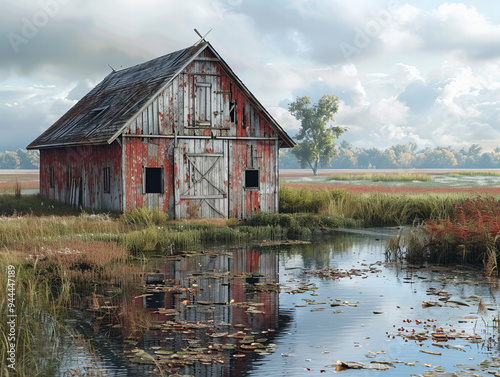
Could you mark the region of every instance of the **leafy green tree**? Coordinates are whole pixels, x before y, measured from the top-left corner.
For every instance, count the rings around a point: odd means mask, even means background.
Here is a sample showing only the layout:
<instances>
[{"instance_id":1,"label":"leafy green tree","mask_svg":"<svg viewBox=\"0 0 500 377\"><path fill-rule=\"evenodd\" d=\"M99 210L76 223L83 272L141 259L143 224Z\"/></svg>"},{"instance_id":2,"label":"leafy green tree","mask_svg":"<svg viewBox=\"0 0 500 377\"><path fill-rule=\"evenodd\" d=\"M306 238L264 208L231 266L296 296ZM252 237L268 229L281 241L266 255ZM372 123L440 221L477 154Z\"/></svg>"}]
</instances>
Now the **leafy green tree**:
<instances>
[{"instance_id":1,"label":"leafy green tree","mask_svg":"<svg viewBox=\"0 0 500 377\"><path fill-rule=\"evenodd\" d=\"M324 95L317 103L311 104L309 96L297 97L295 102L290 103L288 110L296 119L301 121L301 128L299 132L295 137L299 143L292 151L304 169L308 164L316 177L319 164L328 165L333 157L336 153L336 144L335 140L348 129L346 127L332 126L333 116L337 113L339 100L336 96L328 95Z\"/></svg>"},{"instance_id":2,"label":"leafy green tree","mask_svg":"<svg viewBox=\"0 0 500 377\"><path fill-rule=\"evenodd\" d=\"M30 151L24 150L19 148L16 152L17 157L19 161L19 168L22 169L34 169L39 167L39 155L38 151Z\"/></svg>"}]
</instances>

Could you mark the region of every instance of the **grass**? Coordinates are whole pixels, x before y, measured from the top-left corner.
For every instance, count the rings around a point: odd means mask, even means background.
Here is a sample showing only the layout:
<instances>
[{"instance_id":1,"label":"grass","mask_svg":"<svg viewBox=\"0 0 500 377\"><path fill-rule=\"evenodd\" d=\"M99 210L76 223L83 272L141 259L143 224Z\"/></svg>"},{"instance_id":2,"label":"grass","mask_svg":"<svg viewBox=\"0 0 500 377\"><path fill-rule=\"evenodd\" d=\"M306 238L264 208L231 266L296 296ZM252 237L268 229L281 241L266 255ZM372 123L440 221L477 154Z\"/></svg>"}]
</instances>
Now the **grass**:
<instances>
[{"instance_id":1,"label":"grass","mask_svg":"<svg viewBox=\"0 0 500 377\"><path fill-rule=\"evenodd\" d=\"M445 174L448 176L454 177L465 176L500 176L500 171L491 171L471 170L465 170L467 171L462 171L452 172Z\"/></svg>"},{"instance_id":2,"label":"grass","mask_svg":"<svg viewBox=\"0 0 500 377\"><path fill-rule=\"evenodd\" d=\"M433 180L429 175L422 173L367 173L365 174L338 174L329 176L327 180L332 181L362 181L385 182L411 182L415 181L428 182Z\"/></svg>"},{"instance_id":3,"label":"grass","mask_svg":"<svg viewBox=\"0 0 500 377\"><path fill-rule=\"evenodd\" d=\"M69 331L64 324L70 308L81 304L82 298L92 293L96 286L109 285L124 290L135 289L145 268L134 262L139 256L149 253L168 255L216 244L248 243L263 240L279 240L304 236L314 229L344 227L399 225L434 219L434 223L427 223L427 233L417 227L411 237L400 237L392 242L389 249L392 257L417 260L431 256L442 260L443 249L453 251L453 258L460 257L467 262L482 255L490 274L498 272L499 240L492 233L494 226L500 231L500 224L492 223L485 216L498 218L497 212L487 212L487 208L500 208L495 198L484 198L471 204L466 194L407 195L403 194L353 194L343 190L315 190L307 188L297 189L284 186L280 188L280 214L257 213L244 223L234 219L204 219L189 221L173 221L156 208L152 213L140 208L121 215L80 213L59 203L45 200L36 195L0 196L0 211L10 216L0 217L0 284L6 288L8 265L16 266L16 280L23 283L16 285L16 312L19 316L18 331L16 335L18 376L47 375L54 374ZM475 222L469 233L471 242L485 241L483 254L470 253L473 243L462 248L463 240L458 238L458 229L446 222L458 217L457 203L462 203L461 207ZM1 366L6 365L7 338L0 338ZM443 238L446 244L429 247L429 239L436 240L436 234L449 234ZM6 295L0 295L0 316L7 319ZM6 321L0 323L0 334L7 334ZM473 236L481 229L486 229L482 239ZM453 235L462 242L452 246L451 239ZM6 369L0 369L0 377L7 376ZM135 322L140 323L142 314L137 313ZM486 211L483 216L477 215L476 211Z\"/></svg>"},{"instance_id":4,"label":"grass","mask_svg":"<svg viewBox=\"0 0 500 377\"><path fill-rule=\"evenodd\" d=\"M70 298L69 291L69 280L61 279L57 287L52 285L51 281L38 276L29 265L11 259L12 255L2 255L0 259L0 281L4 290L7 286L7 266L15 266L15 310L15 347L17 376L52 375L58 362L62 345L61 340L64 332L63 317ZM2 368L0 372L1 376L13 375L12 370L7 369L6 351L13 340L2 336L0 340L0 364ZM8 314L13 314L7 310L6 295L1 295L0 316L6 320ZM4 335L9 333L10 328L4 319L0 324L0 333Z\"/></svg>"},{"instance_id":5,"label":"grass","mask_svg":"<svg viewBox=\"0 0 500 377\"><path fill-rule=\"evenodd\" d=\"M62 239L49 241L42 237L38 239L27 239L21 242L11 241L9 248L4 248L0 254L0 284L6 289L8 281L8 271L14 268L14 302L16 318L15 335L17 376L56 375L57 369L73 335L73 331L67 327L65 320L69 317L69 308L81 305L83 297L89 294L97 283L116 286L123 290L134 289L139 282L139 277L143 272L140 267L127 263L130 259L130 254L124 247L108 242L94 242L76 241L66 242ZM12 371L7 369L7 350L13 341L2 335L0 339L0 377L12 375ZM7 295L0 295L0 316L6 319L8 314ZM0 334L8 334L10 330L6 321L1 321L0 326ZM25 218L12 219L11 223L26 222Z\"/></svg>"},{"instance_id":6,"label":"grass","mask_svg":"<svg viewBox=\"0 0 500 377\"><path fill-rule=\"evenodd\" d=\"M447 218L451 215L453 204L469 198L472 194L460 193L426 194L422 195L373 193L369 194L354 194L341 189L334 190L301 188L297 189L287 186L280 186L280 211L286 213L314 213L320 215L327 215L339 219L349 219L362 226L385 226L410 224L416 221L428 219Z\"/></svg>"},{"instance_id":7,"label":"grass","mask_svg":"<svg viewBox=\"0 0 500 377\"><path fill-rule=\"evenodd\" d=\"M386 254L390 260L407 260L411 262L429 261L434 263L482 265L484 272L487 276L498 276L498 261L500 257L500 245L499 241L500 227L500 200L490 197L483 198L479 197L474 200L466 199L453 205L451 215L447 218L439 218L435 220L428 220L393 239L388 242Z\"/></svg>"},{"instance_id":8,"label":"grass","mask_svg":"<svg viewBox=\"0 0 500 377\"><path fill-rule=\"evenodd\" d=\"M2 195L0 197L0 215L9 216L21 216L25 215L44 216L74 216L80 213L78 209L70 207L57 201L49 200L38 195L22 195L16 199L15 195L9 194Z\"/></svg>"}]
</instances>

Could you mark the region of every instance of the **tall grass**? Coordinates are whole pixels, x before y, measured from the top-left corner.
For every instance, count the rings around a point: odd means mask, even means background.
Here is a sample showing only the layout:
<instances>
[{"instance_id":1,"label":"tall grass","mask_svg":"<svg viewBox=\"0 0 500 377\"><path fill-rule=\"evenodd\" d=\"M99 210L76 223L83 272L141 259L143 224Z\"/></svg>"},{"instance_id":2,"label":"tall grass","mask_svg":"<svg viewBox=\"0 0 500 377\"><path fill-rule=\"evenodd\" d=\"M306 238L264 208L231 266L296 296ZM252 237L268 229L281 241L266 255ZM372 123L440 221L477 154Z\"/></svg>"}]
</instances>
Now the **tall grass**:
<instances>
[{"instance_id":1,"label":"tall grass","mask_svg":"<svg viewBox=\"0 0 500 377\"><path fill-rule=\"evenodd\" d=\"M91 293L95 284L110 284L123 290L134 289L139 282L139 276L144 272L141 267L127 263L130 257L128 251L118 245L102 242L87 242L76 240L69 243L63 240L53 241L45 241L42 246L36 245L37 241L25 240L23 242L11 243L8 249L4 248L0 255L0 282L2 289L6 290L8 277L7 272L9 266L15 266L15 301L16 327L15 341L16 345L16 376L55 375L73 332L65 323L70 308L82 306L82 298ZM14 375L7 368L7 350L11 341L4 336L10 329L5 321L0 321L0 358L2 367L0 377ZM8 315L7 296L3 291L0 295L0 316L5 319Z\"/></svg>"},{"instance_id":2,"label":"tall grass","mask_svg":"<svg viewBox=\"0 0 500 377\"><path fill-rule=\"evenodd\" d=\"M285 186L280 186L280 212L293 213L305 212L331 216L332 218L351 219L363 226L383 226L411 224L415 221L442 218L449 218L452 212L453 204L466 199L472 195L467 193L451 194L425 194L421 195L405 194L386 194L382 193L360 194L349 193L345 190L335 190L302 188L298 189Z\"/></svg>"},{"instance_id":3,"label":"tall grass","mask_svg":"<svg viewBox=\"0 0 500 377\"><path fill-rule=\"evenodd\" d=\"M156 206L151 212L146 208L142 207L130 211L126 211L123 216L124 222L131 225L144 226L161 225L165 225L168 220L168 215L160 210Z\"/></svg>"},{"instance_id":4,"label":"tall grass","mask_svg":"<svg viewBox=\"0 0 500 377\"><path fill-rule=\"evenodd\" d=\"M0 315L3 319L0 323L0 363L1 367L0 377L13 375L20 376L52 375L57 367L61 353L64 348L63 343L65 328L63 321L68 304L71 300L70 293L70 281L61 275L58 286L52 286L51 281L36 275L30 267L19 263L4 255L0 259L0 283L3 290L7 288L7 265L16 265L15 286L15 326L16 332L15 337L16 371L15 375L8 367L7 353L11 340L6 337L10 330L10 326L6 324L7 315L11 314L7 308L7 296L2 293L0 297Z\"/></svg>"},{"instance_id":5,"label":"tall grass","mask_svg":"<svg viewBox=\"0 0 500 377\"><path fill-rule=\"evenodd\" d=\"M426 182L434 180L428 175L423 173L367 173L365 174L337 174L329 176L328 179L330 181L362 181L385 182L410 182L417 181Z\"/></svg>"},{"instance_id":6,"label":"tall grass","mask_svg":"<svg viewBox=\"0 0 500 377\"><path fill-rule=\"evenodd\" d=\"M446 175L454 177L461 176L500 176L500 171L491 171L483 170L485 171L477 170L467 170L463 171L459 171L447 173Z\"/></svg>"},{"instance_id":7,"label":"tall grass","mask_svg":"<svg viewBox=\"0 0 500 377\"><path fill-rule=\"evenodd\" d=\"M498 276L498 261L500 254L499 236L500 232L500 201L492 197L486 198L479 197L474 200L468 199L456 203L452 208L452 212L449 218L445 219L428 220L395 239L391 239L387 246L387 256L391 259L401 258L412 261L421 261L426 260L436 263L448 263L477 264L482 265L487 276Z\"/></svg>"}]
</instances>

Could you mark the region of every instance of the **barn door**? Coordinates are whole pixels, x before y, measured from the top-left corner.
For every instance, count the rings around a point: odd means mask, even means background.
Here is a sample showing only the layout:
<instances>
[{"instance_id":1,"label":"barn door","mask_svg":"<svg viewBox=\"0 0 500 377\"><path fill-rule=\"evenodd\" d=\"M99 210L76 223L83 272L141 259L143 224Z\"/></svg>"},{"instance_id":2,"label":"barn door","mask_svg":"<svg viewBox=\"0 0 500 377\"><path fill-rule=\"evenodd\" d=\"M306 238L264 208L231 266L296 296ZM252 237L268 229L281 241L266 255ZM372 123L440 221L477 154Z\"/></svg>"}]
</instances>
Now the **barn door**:
<instances>
[{"instance_id":1,"label":"barn door","mask_svg":"<svg viewBox=\"0 0 500 377\"><path fill-rule=\"evenodd\" d=\"M192 140L180 140L174 152L175 167L174 171L175 193L175 215L176 219L185 218L199 218L216 217L227 218L228 210L228 174L227 141L221 140L207 140L196 139Z\"/></svg>"}]
</instances>

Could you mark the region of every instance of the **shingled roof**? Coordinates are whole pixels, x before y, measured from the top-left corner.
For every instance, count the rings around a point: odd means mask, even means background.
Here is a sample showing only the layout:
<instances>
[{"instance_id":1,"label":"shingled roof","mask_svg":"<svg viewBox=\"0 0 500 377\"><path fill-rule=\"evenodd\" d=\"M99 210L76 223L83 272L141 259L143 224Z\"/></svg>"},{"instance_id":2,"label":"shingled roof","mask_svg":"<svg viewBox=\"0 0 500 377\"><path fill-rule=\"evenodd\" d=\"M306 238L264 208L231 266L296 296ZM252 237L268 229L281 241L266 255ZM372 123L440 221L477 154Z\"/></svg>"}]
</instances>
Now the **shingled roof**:
<instances>
[{"instance_id":1,"label":"shingled roof","mask_svg":"<svg viewBox=\"0 0 500 377\"><path fill-rule=\"evenodd\" d=\"M27 149L39 149L81 145L110 144L120 135L129 121L160 92L192 61L206 48L210 49L219 59L222 66L231 77L238 83L249 99L277 131L281 138L283 146L290 147L294 145L293 141L237 77L227 64L220 57L208 42L204 41L198 44L140 64L121 70L112 72L49 128L27 146Z\"/></svg>"}]
</instances>

